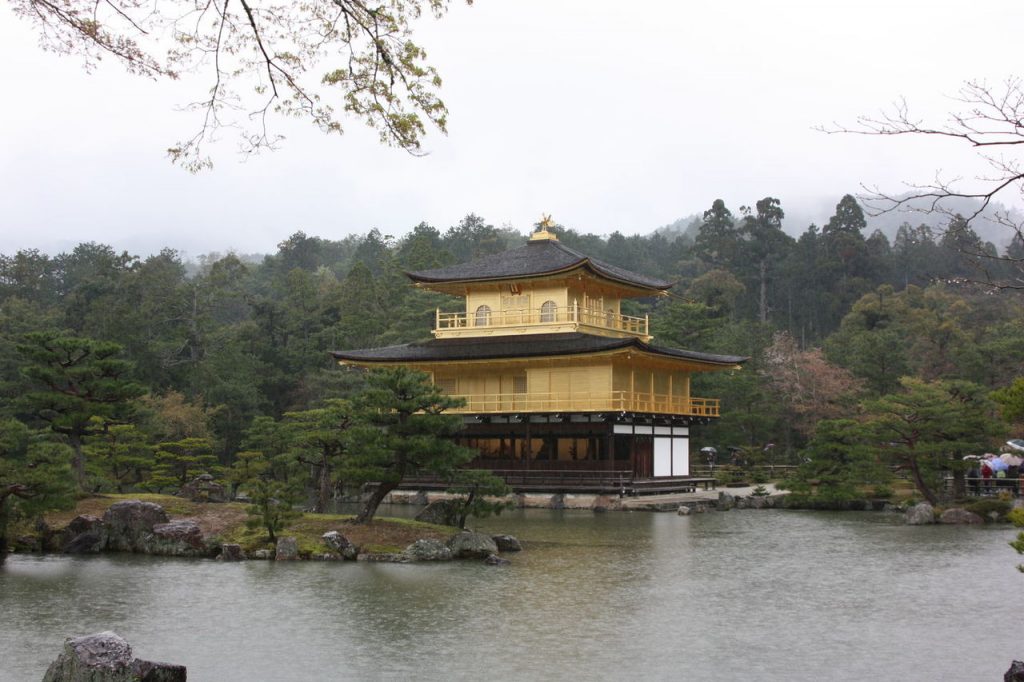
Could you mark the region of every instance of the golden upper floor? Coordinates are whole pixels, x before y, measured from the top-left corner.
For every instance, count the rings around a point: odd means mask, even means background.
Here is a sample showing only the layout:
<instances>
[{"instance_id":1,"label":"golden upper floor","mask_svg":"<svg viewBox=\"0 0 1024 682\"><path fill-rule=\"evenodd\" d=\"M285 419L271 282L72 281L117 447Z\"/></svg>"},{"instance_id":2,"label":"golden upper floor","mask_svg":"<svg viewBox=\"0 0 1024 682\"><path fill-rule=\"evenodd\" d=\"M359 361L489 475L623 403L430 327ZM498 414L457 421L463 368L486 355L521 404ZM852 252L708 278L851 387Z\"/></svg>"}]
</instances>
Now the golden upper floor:
<instances>
[{"instance_id":1,"label":"golden upper floor","mask_svg":"<svg viewBox=\"0 0 1024 682\"><path fill-rule=\"evenodd\" d=\"M648 319L623 314L621 308L624 299L664 294L673 283L638 274L595 260L559 243L554 235L542 229L523 247L450 267L407 273L417 286L461 297L466 301L462 311L436 311L434 334L437 338L471 337L518 334L544 334L576 331L615 337L636 337L646 341L651 339Z\"/></svg>"}]
</instances>

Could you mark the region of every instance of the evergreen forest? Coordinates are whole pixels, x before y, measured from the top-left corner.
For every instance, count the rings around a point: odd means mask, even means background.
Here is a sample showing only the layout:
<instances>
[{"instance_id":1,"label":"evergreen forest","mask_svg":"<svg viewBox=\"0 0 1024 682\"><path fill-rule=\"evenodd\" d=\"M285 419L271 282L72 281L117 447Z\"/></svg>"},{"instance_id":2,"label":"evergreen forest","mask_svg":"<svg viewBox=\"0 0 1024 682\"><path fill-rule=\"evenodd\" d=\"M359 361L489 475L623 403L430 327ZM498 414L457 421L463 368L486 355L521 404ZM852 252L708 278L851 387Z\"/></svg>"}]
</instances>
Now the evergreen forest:
<instances>
[{"instance_id":1,"label":"evergreen forest","mask_svg":"<svg viewBox=\"0 0 1024 682\"><path fill-rule=\"evenodd\" d=\"M243 481L249 468L277 473L262 480L297 478L310 495L330 487L330 460L344 449L331 441L323 418L366 387L364 373L337 367L327 352L429 339L436 309L456 311L461 301L412 287L403 273L460 262L522 245L529 236L472 214L445 230L421 222L399 238L376 231L335 240L295 232L262 259L216 254L186 262L172 247L145 258L89 241L55 257L30 249L0 256L0 451L0 484L12 482L21 460L22 485L57 485L40 472L71 460L80 489L170 491L206 469ZM627 302L623 313L650 316L655 345L748 356L744 369L695 379L693 395L721 398L723 418L695 434L693 447L742 448L750 457L814 467L819 479L831 472L840 488L869 481L884 489L887 471L903 467L926 483L937 468L1017 436L1024 417L1024 299L1018 289L1024 246L1018 235L1001 247L982 241L965 218L953 215L943 230L905 222L891 240L879 231L868 234L864 212L848 194L823 226L811 225L796 239L782 230L783 206L771 196L733 209L719 199L685 232L600 236L565 227L555 229L562 243L610 264L677 282L668 296Z\"/></svg>"}]
</instances>

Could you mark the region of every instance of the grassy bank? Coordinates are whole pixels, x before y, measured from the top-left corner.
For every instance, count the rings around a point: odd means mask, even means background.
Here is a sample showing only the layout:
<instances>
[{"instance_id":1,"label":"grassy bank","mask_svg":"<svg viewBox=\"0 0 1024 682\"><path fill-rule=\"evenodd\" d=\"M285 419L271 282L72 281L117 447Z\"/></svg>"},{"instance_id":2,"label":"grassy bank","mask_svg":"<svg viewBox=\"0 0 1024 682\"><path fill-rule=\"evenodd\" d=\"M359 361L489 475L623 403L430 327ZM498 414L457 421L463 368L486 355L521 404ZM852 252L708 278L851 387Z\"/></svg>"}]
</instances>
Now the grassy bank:
<instances>
[{"instance_id":1,"label":"grassy bank","mask_svg":"<svg viewBox=\"0 0 1024 682\"><path fill-rule=\"evenodd\" d=\"M198 503L168 495L138 493L140 494L113 494L89 497L78 501L74 509L45 515L45 520L51 531L61 531L76 516L84 514L101 517L108 507L119 501L137 499L160 504L172 519L194 519L207 537L225 543L238 543L248 552L264 548L272 548L262 528L249 529L246 525L246 505L239 503ZM363 525L353 524L353 515L319 514L306 513L290 523L278 536L296 536L300 554L314 554L330 551L322 541L322 534L335 529L365 551L375 553L399 552L417 539L426 538L446 540L458 531L453 528L404 519L378 518L371 523Z\"/></svg>"}]
</instances>

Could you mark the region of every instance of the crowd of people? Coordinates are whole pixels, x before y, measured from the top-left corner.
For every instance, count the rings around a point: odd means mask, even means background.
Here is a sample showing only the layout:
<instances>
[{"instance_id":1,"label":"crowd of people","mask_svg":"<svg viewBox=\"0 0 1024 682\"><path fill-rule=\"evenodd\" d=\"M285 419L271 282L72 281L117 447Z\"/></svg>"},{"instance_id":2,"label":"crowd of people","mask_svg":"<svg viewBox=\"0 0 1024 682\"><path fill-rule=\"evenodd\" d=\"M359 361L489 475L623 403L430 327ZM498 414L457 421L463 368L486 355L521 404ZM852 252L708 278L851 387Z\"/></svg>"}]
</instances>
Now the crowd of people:
<instances>
[{"instance_id":1,"label":"crowd of people","mask_svg":"<svg viewBox=\"0 0 1024 682\"><path fill-rule=\"evenodd\" d=\"M972 464L966 476L969 491L975 495L995 494L1001 491L1008 491L1015 495L1020 494L1021 486L1020 482L1021 466L1024 462L1024 458L1012 453L1005 453L998 455L987 453L981 456L971 455L964 458Z\"/></svg>"}]
</instances>

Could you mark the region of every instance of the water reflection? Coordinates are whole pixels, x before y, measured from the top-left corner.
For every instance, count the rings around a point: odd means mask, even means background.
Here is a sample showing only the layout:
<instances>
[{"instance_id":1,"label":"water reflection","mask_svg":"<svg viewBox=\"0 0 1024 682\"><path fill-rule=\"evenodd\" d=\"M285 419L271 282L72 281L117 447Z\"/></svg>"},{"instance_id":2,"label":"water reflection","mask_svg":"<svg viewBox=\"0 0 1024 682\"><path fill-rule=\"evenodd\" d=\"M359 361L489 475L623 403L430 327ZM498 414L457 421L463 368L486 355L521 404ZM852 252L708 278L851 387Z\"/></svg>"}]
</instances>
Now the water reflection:
<instances>
[{"instance_id":1,"label":"water reflection","mask_svg":"<svg viewBox=\"0 0 1024 682\"><path fill-rule=\"evenodd\" d=\"M192 680L290 680L390 678L548 678L572 676L731 679L755 674L763 679L996 679L1020 651L998 650L962 646L964 632L982 622L991 636L1014 631L1023 600L1008 528L907 527L887 515L740 511L680 517L668 514L520 510L479 524L489 530L516 533L528 547L509 568L495 569L472 563L425 565L248 562L239 564L124 556L79 558L14 556L0 574L0 679L39 679L65 636L113 628L132 642L140 656L184 663Z\"/></svg>"}]
</instances>

